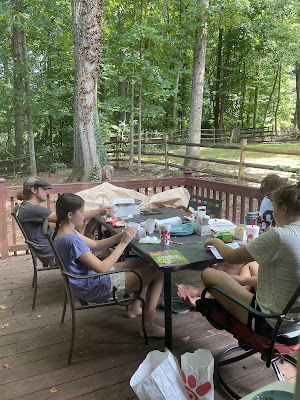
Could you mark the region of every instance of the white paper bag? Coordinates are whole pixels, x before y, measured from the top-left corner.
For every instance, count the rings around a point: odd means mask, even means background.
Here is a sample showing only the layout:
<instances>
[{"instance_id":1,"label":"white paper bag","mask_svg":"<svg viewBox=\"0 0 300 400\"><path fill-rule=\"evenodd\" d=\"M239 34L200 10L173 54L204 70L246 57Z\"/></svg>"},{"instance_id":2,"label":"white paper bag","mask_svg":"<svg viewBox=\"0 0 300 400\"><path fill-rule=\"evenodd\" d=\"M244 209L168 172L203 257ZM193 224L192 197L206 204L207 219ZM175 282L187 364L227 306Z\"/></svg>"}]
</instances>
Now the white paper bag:
<instances>
[{"instance_id":1,"label":"white paper bag","mask_svg":"<svg viewBox=\"0 0 300 400\"><path fill-rule=\"evenodd\" d=\"M149 352L147 356L130 380L130 385L140 400L185 400L190 399L181 378L181 374L178 362L171 352L167 348L165 352L161 352L157 350Z\"/></svg>"},{"instance_id":2,"label":"white paper bag","mask_svg":"<svg viewBox=\"0 0 300 400\"><path fill-rule=\"evenodd\" d=\"M181 356L181 360L182 378L184 382L186 390L188 391L190 399L195 400L214 400L214 387L213 382L214 360L210 351L202 349L198 349L193 353L186 353Z\"/></svg>"}]
</instances>

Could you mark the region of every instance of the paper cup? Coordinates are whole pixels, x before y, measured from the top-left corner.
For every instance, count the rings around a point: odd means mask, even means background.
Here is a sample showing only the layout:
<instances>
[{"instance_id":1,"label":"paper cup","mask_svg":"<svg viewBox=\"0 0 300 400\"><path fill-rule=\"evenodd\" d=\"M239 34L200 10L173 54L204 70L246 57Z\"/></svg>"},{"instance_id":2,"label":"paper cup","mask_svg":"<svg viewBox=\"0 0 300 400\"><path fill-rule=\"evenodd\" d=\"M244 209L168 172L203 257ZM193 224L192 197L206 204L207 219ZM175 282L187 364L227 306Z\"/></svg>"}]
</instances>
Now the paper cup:
<instances>
[{"instance_id":1,"label":"paper cup","mask_svg":"<svg viewBox=\"0 0 300 400\"><path fill-rule=\"evenodd\" d=\"M252 225L246 225L247 240L247 244L248 243L253 240L259 236L259 230L260 230L259 226L255 225L254 224L252 228Z\"/></svg>"},{"instance_id":2,"label":"paper cup","mask_svg":"<svg viewBox=\"0 0 300 400\"><path fill-rule=\"evenodd\" d=\"M163 224L159 226L160 238L162 246L163 245L169 245L170 241L170 235L171 225L169 224Z\"/></svg>"},{"instance_id":3,"label":"paper cup","mask_svg":"<svg viewBox=\"0 0 300 400\"><path fill-rule=\"evenodd\" d=\"M153 219L147 219L144 224L144 228L145 228L147 233L149 234L153 234L155 227L155 220Z\"/></svg>"}]
</instances>

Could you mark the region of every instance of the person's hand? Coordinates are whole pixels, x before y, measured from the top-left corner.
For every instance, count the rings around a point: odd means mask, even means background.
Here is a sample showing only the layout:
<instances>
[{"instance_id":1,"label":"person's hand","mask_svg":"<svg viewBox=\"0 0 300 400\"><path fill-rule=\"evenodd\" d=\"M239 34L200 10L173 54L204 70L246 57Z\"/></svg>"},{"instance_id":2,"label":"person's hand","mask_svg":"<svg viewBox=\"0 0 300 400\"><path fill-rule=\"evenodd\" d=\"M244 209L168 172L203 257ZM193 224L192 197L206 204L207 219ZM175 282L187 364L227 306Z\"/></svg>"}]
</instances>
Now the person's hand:
<instances>
[{"instance_id":1,"label":"person's hand","mask_svg":"<svg viewBox=\"0 0 300 400\"><path fill-rule=\"evenodd\" d=\"M99 215L109 215L112 208L111 206L104 206L100 208L99 209Z\"/></svg>"},{"instance_id":2,"label":"person's hand","mask_svg":"<svg viewBox=\"0 0 300 400\"><path fill-rule=\"evenodd\" d=\"M213 238L208 238L204 243L204 247L213 246L215 245L216 240L220 240L221 239Z\"/></svg>"},{"instance_id":3,"label":"person's hand","mask_svg":"<svg viewBox=\"0 0 300 400\"><path fill-rule=\"evenodd\" d=\"M266 227L262 232L263 233L275 228L276 227L270 226Z\"/></svg>"},{"instance_id":4,"label":"person's hand","mask_svg":"<svg viewBox=\"0 0 300 400\"><path fill-rule=\"evenodd\" d=\"M121 239L120 243L124 243L127 246L136 234L137 232L137 227L135 226L129 226L123 233L122 235L122 239Z\"/></svg>"}]
</instances>

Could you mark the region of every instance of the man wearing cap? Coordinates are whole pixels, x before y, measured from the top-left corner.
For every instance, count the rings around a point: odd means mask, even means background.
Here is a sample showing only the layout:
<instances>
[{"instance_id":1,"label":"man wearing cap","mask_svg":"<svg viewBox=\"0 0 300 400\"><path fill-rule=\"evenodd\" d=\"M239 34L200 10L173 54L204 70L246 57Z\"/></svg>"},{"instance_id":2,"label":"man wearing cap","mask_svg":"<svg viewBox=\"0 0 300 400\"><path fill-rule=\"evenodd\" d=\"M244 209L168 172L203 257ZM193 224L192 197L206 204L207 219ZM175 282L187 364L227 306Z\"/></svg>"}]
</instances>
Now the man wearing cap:
<instances>
[{"instance_id":1,"label":"man wearing cap","mask_svg":"<svg viewBox=\"0 0 300 400\"><path fill-rule=\"evenodd\" d=\"M48 241L44 235L42 229L43 221L46 217L50 223L56 223L57 218L55 213L40 204L46 200L49 193L48 190L52 188L51 184L39 177L29 177L23 184L23 192L17 194L17 198L23 201L21 204L18 216L30 241L31 241L40 245L45 245L45 247L33 248L38 259L45 265L53 266L56 265L53 253ZM97 215L104 215L109 213L110 207L101 207L101 208L87 212L85 218L86 220L94 217Z\"/></svg>"}]
</instances>

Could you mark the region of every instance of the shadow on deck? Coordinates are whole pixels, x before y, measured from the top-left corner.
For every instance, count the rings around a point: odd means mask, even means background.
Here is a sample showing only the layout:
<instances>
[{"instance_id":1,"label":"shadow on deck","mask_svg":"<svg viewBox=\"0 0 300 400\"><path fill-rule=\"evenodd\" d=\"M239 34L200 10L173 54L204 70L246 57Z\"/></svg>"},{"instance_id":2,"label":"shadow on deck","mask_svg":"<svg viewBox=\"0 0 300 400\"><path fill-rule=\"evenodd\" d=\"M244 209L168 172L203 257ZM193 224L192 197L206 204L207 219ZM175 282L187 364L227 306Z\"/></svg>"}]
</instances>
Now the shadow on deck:
<instances>
[{"instance_id":1,"label":"shadow on deck","mask_svg":"<svg viewBox=\"0 0 300 400\"><path fill-rule=\"evenodd\" d=\"M0 262L0 386L1 400L16 399L22 400L61 399L74 399L89 400L93 399L118 400L137 399L129 384L129 380L148 352L154 349L164 350L164 341L152 339L147 347L138 335L140 327L139 318L132 320L126 319L124 307L111 307L77 312L77 322L75 346L72 365L67 366L67 358L70 336L70 312L67 313L64 325L60 324L64 292L62 279L58 270L39 273L39 283L36 310L32 312L31 307L33 291L31 287L32 273L32 264L29 256L25 255L11 258L4 263ZM200 314L191 311L181 315L174 315L173 321L174 341L174 355L180 358L181 354L201 348L210 350L215 357L228 347L235 344L235 340L225 332L212 328ZM240 366L230 366L228 373L229 379L246 394L276 380L273 370L265 368L263 361L254 356L250 359L242 361ZM199 273L186 270L179 273L173 281L193 283L199 281ZM215 382L215 400L232 399ZM287 379L295 381L296 369L284 371ZM158 307L156 314L157 323L163 324L164 315L162 310Z\"/></svg>"}]
</instances>

